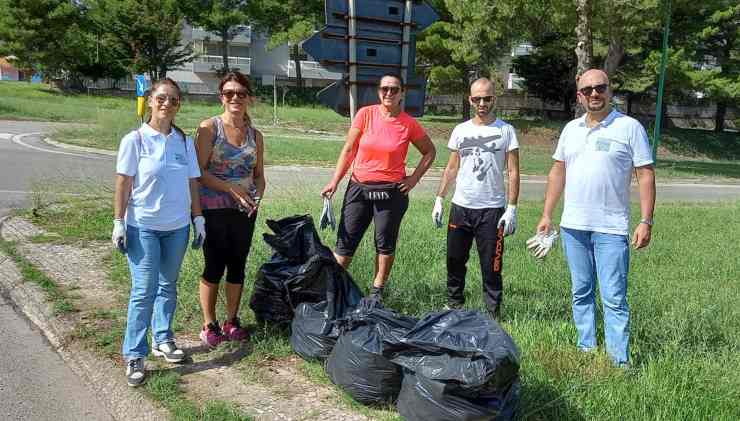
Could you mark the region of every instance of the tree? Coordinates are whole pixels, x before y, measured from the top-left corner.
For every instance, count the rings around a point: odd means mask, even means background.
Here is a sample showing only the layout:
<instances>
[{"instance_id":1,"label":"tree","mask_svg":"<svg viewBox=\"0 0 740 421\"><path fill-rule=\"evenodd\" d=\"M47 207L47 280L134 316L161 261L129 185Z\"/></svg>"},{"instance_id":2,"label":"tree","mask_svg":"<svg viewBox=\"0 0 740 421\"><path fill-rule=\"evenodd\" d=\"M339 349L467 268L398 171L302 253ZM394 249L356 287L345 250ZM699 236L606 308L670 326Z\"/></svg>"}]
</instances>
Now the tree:
<instances>
[{"instance_id":1,"label":"tree","mask_svg":"<svg viewBox=\"0 0 740 421\"><path fill-rule=\"evenodd\" d=\"M251 2L250 6L256 27L262 31L269 33L270 37L268 48L272 48L287 43L290 48L291 59L295 61L296 77L296 83L299 88L303 86L303 80L301 70L301 58L300 43L312 35L315 31L319 29L324 20L324 2L320 0L259 0ZM301 13L296 13L299 9Z\"/></svg>"},{"instance_id":2,"label":"tree","mask_svg":"<svg viewBox=\"0 0 740 421\"><path fill-rule=\"evenodd\" d=\"M464 120L470 119L470 106L465 94L473 77L490 76L495 72L496 64L501 54L509 51L511 43L507 26L495 24L496 19L505 20L510 17L511 9L501 9L495 0L469 0L465 2L454 0L439 0L432 3L441 18L421 34L417 43L417 55L423 64L429 66L429 79L430 91L438 93L463 93L462 107Z\"/></svg>"},{"instance_id":3,"label":"tree","mask_svg":"<svg viewBox=\"0 0 740 421\"><path fill-rule=\"evenodd\" d=\"M547 102L562 104L562 110L572 116L571 106L575 101L576 84L573 76L575 72L577 63L576 57L572 53L568 45L572 45L573 34L547 33L542 35L532 43L534 48L530 55L520 56L513 60L513 64L516 74L524 78L524 85L528 91Z\"/></svg>"},{"instance_id":4,"label":"tree","mask_svg":"<svg viewBox=\"0 0 740 421\"><path fill-rule=\"evenodd\" d=\"M729 104L736 104L740 98L740 3L732 0L705 0L698 5L693 21L697 28L693 31L694 37L690 42L693 52L692 57L695 64L694 70L689 73L696 90L701 92L716 103L717 110L715 116L715 131L720 132L724 130L724 122L727 108Z\"/></svg>"},{"instance_id":5,"label":"tree","mask_svg":"<svg viewBox=\"0 0 740 421\"><path fill-rule=\"evenodd\" d=\"M164 78L169 70L175 69L192 60L194 56L191 43L182 45L182 30L184 22L184 14L176 0L90 0L90 17L97 31L103 38L103 42L119 52L121 61L131 73L148 73L152 81Z\"/></svg>"},{"instance_id":6,"label":"tree","mask_svg":"<svg viewBox=\"0 0 740 421\"><path fill-rule=\"evenodd\" d=\"M193 0L181 2L190 21L208 31L219 35L221 42L222 66L218 73L221 75L228 73L229 69L228 56L229 58L229 47L231 40L240 33L243 29L242 25L246 25L249 19L246 0Z\"/></svg>"}]
</instances>

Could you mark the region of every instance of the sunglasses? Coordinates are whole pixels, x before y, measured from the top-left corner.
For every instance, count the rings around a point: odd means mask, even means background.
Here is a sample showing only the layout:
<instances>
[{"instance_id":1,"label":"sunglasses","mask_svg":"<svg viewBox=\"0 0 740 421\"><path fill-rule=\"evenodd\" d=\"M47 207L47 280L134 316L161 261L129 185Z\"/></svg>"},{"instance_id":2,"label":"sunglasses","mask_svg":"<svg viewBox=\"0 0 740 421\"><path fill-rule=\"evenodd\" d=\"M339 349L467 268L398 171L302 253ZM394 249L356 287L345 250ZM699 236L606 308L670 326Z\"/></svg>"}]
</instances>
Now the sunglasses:
<instances>
[{"instance_id":1,"label":"sunglasses","mask_svg":"<svg viewBox=\"0 0 740 421\"><path fill-rule=\"evenodd\" d=\"M155 99L158 105L164 105L168 100L170 105L174 106L178 106L180 102L180 98L171 96L165 94L155 95Z\"/></svg>"},{"instance_id":2,"label":"sunglasses","mask_svg":"<svg viewBox=\"0 0 740 421\"><path fill-rule=\"evenodd\" d=\"M221 92L221 95L225 97L227 100L231 100L234 96L236 96L240 99L244 99L248 96L249 92L244 90L225 90Z\"/></svg>"},{"instance_id":3,"label":"sunglasses","mask_svg":"<svg viewBox=\"0 0 740 421\"><path fill-rule=\"evenodd\" d=\"M395 95L400 92L400 87L396 86L380 86L379 89L380 92L385 95L386 94L390 94L391 96Z\"/></svg>"},{"instance_id":4,"label":"sunglasses","mask_svg":"<svg viewBox=\"0 0 740 421\"><path fill-rule=\"evenodd\" d=\"M470 99L472 103L477 104L482 100L483 102L488 103L492 102L494 98L493 96L485 96L483 97L471 97Z\"/></svg>"},{"instance_id":5,"label":"sunglasses","mask_svg":"<svg viewBox=\"0 0 740 421\"><path fill-rule=\"evenodd\" d=\"M608 84L598 84L600 85L592 86L587 86L579 89L579 91L582 95L587 96L591 96L594 90L599 94L603 94L608 88Z\"/></svg>"}]
</instances>

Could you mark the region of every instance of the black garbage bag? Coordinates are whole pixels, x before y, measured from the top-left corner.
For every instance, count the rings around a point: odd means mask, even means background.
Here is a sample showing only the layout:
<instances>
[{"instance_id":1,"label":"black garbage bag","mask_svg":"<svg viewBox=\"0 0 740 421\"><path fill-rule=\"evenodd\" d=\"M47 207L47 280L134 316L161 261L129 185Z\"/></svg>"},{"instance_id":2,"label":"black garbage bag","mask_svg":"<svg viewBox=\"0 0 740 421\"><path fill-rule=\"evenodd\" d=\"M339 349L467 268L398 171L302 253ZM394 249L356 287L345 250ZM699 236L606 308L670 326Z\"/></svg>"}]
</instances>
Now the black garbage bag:
<instances>
[{"instance_id":1,"label":"black garbage bag","mask_svg":"<svg viewBox=\"0 0 740 421\"><path fill-rule=\"evenodd\" d=\"M344 390L358 402L368 405L394 403L401 388L402 372L401 367L389 361L384 354L393 352L400 345L400 338L416 325L417 319L401 315L383 307L377 300L363 299L355 310L340 322L342 333L327 360L326 371L332 382Z\"/></svg>"},{"instance_id":2,"label":"black garbage bag","mask_svg":"<svg viewBox=\"0 0 740 421\"><path fill-rule=\"evenodd\" d=\"M508 421L514 419L517 411L520 398L520 384L517 377L507 389L496 393L481 394L475 398L464 397L460 392L460 387L457 383L432 380L404 369L403 384L397 402L397 408L401 416L407 421Z\"/></svg>"},{"instance_id":3,"label":"black garbage bag","mask_svg":"<svg viewBox=\"0 0 740 421\"><path fill-rule=\"evenodd\" d=\"M339 326L339 320L344 318L351 310L355 308L362 298L362 293L347 273L335 261L334 263L341 271L328 269L326 274L327 288L324 301L314 304L306 302L297 305L296 313L291 325L291 346L296 353L306 360L325 360L329 355L340 333Z\"/></svg>"},{"instance_id":4,"label":"black garbage bag","mask_svg":"<svg viewBox=\"0 0 740 421\"><path fill-rule=\"evenodd\" d=\"M322 244L310 215L286 217L278 221L268 220L267 224L275 234L264 234L264 239L275 251L270 261L262 265L258 271L250 300L250 307L254 312L257 320L274 324L288 324L293 318L295 308L302 302L316 303L326 300L327 288L330 278L351 278L347 272L337 264L330 250Z\"/></svg>"},{"instance_id":5,"label":"black garbage bag","mask_svg":"<svg viewBox=\"0 0 740 421\"><path fill-rule=\"evenodd\" d=\"M479 402L488 402L506 394L513 382L518 378L519 364L519 351L513 340L494 320L475 311L451 310L431 313L418 322L414 328L401 339L402 346L391 356L391 361L400 365L414 373L415 380L404 381L404 386L414 390L402 390L398 403L399 412L410 414L408 419L422 419L426 421L452 419L492 419L501 408L493 404L489 407L488 418L475 418L482 407ZM411 418L414 413L427 414L420 409L412 408L435 408L433 412L445 413L441 408L448 408L450 414L456 414L454 418L443 416L428 418ZM464 417L465 401L470 404L469 418Z\"/></svg>"}]
</instances>

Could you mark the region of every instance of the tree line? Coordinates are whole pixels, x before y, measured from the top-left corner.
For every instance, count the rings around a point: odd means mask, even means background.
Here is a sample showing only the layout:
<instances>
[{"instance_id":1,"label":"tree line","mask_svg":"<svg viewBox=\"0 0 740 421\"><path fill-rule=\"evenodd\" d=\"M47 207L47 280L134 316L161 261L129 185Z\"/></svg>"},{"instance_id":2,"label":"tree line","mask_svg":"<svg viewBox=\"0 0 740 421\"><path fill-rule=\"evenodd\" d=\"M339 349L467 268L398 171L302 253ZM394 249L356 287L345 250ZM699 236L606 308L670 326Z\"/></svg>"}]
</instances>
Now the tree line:
<instances>
[{"instance_id":1,"label":"tree line","mask_svg":"<svg viewBox=\"0 0 740 421\"><path fill-rule=\"evenodd\" d=\"M515 58L511 66L524 80L525 89L545 100L564 104L565 111L574 101L575 75L587 67L602 67L607 71L616 91L627 95L628 101L654 95L658 81L663 29L669 5L671 24L666 86L667 99L676 101L701 95L717 104L716 128L723 131L726 108L738 103L740 95L740 4L735 0L526 0L429 0L441 19L417 37L417 67L428 75L430 89L435 93L464 93L471 79L482 75L496 79L503 65L500 58L510 54L512 45L526 41L534 47L532 54ZM302 80L300 73L300 42L324 25L324 1L315 0L0 0L0 55L14 56L18 66L76 81L107 78L120 79L134 73L146 73L156 79L196 57L191 44L183 43L180 34L185 21L218 35L223 51L222 71L228 70L228 45L241 25L249 24L255 31L269 33L271 47L287 42L296 66L299 87ZM469 113L467 101L462 101L464 115Z\"/></svg>"}]
</instances>

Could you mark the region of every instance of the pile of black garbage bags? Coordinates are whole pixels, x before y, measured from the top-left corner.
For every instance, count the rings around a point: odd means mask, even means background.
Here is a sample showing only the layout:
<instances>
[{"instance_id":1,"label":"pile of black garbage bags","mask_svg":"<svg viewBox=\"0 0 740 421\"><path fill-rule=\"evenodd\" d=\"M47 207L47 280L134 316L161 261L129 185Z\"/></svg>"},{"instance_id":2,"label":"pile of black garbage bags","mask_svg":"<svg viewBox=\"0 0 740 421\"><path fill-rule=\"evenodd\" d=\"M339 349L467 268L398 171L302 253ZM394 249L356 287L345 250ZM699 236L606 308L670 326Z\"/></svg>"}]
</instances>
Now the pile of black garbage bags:
<instances>
[{"instance_id":1,"label":"pile of black garbage bags","mask_svg":"<svg viewBox=\"0 0 740 421\"><path fill-rule=\"evenodd\" d=\"M359 402L369 405L385 405L395 403L400 414L407 420L431 421L454 420L513 420L519 401L519 351L512 339L494 320L476 311L452 310L429 313L419 320L384 307L379 301L365 298L350 276L335 260L330 250L321 243L311 217L304 215L266 222L275 235L265 234L265 240L275 252L271 260L260 268L250 305L259 320L276 324L291 324L291 346L304 360L323 361L330 380Z\"/></svg>"}]
</instances>

